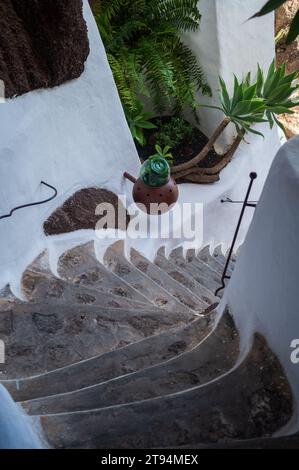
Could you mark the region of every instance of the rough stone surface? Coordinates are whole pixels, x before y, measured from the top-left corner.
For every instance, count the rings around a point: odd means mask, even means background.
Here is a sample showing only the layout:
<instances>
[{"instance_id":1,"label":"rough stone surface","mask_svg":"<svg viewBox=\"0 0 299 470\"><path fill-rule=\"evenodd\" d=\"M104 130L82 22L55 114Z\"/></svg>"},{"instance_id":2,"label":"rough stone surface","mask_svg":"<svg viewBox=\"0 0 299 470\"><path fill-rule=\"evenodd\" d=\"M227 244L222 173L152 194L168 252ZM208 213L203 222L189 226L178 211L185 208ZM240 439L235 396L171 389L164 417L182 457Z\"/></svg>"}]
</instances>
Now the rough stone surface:
<instances>
[{"instance_id":1,"label":"rough stone surface","mask_svg":"<svg viewBox=\"0 0 299 470\"><path fill-rule=\"evenodd\" d=\"M193 320L193 315L177 313L151 308L138 309L102 307L93 305L74 305L51 303L14 303L8 302L0 304L0 316L3 320L0 326L0 337L5 342L6 350L6 360L3 371L2 378L10 378L25 377L59 368L107 352L161 332L175 326L181 326Z\"/></svg>"},{"instance_id":2,"label":"rough stone surface","mask_svg":"<svg viewBox=\"0 0 299 470\"><path fill-rule=\"evenodd\" d=\"M87 287L91 287L109 295L111 294L130 299L133 299L151 305L151 302L141 293L125 282L110 271L106 269L103 265L97 261L94 250L94 243L87 243L87 244L76 247L63 254L59 259L58 268L59 275L63 278L77 285L81 285Z\"/></svg>"},{"instance_id":3,"label":"rough stone surface","mask_svg":"<svg viewBox=\"0 0 299 470\"><path fill-rule=\"evenodd\" d=\"M214 325L216 312L214 311L211 315L196 319L184 326L170 329L157 335L151 336L129 345L125 345L113 351L78 362L69 366L30 378L16 381L12 380L3 383L17 401L26 400L68 392L101 383L123 375L132 373L168 360L192 349L211 331Z\"/></svg>"},{"instance_id":4,"label":"rough stone surface","mask_svg":"<svg viewBox=\"0 0 299 470\"><path fill-rule=\"evenodd\" d=\"M203 387L194 387L180 393L124 405L82 412L40 416L39 420L50 443L57 448L71 447L76 448L139 448L174 447L197 443L213 443L229 439L247 439L268 436L288 422L292 414L292 400L291 391L278 361L261 336L256 335L251 351L246 360L233 372ZM279 409L279 414L275 411Z\"/></svg>"},{"instance_id":5,"label":"rough stone surface","mask_svg":"<svg viewBox=\"0 0 299 470\"><path fill-rule=\"evenodd\" d=\"M208 306L208 304L183 286L172 278L165 272L157 266L152 263L135 250L133 248L131 251L131 261L139 270L143 272L159 285L165 289L173 296L179 301L183 304L192 309L199 312L203 312Z\"/></svg>"},{"instance_id":6,"label":"rough stone surface","mask_svg":"<svg viewBox=\"0 0 299 470\"><path fill-rule=\"evenodd\" d=\"M46 251L32 262L23 275L22 286L28 302L14 299L7 288L0 299L0 336L6 344L6 362L2 371L2 384L30 415L32 421L43 434L50 446L60 448L139 448L200 446L209 448L232 440L239 443L269 437L290 419L293 405L290 387L280 364L262 336L256 335L250 352L239 357L239 335L228 311L219 316L211 291L226 260L219 250L211 255L207 249L200 252L198 259L191 250L183 258L181 250L173 250L170 262L160 249L154 264L132 249L131 256L133 264L124 257L122 243L116 243L105 252L106 267L97 260L92 242L75 248L60 257L58 271L65 279L55 277L51 272ZM167 301L162 303L163 309L155 306L157 295ZM203 274L207 283L206 288L198 280Z\"/></svg>"},{"instance_id":7,"label":"rough stone surface","mask_svg":"<svg viewBox=\"0 0 299 470\"><path fill-rule=\"evenodd\" d=\"M94 409L158 397L188 389L210 381L231 369L234 365L239 354L238 335L229 315L225 315L215 330L202 344L199 337L199 342L192 350L182 351L173 358L149 368L145 368L137 372L126 375L115 380L74 391L63 395L34 400L22 404L24 408L30 415L45 414L54 414L62 412L79 411Z\"/></svg>"},{"instance_id":8,"label":"rough stone surface","mask_svg":"<svg viewBox=\"0 0 299 470\"><path fill-rule=\"evenodd\" d=\"M53 0L49 1L43 0L2 0L0 4L0 79L4 80L6 97L10 98L38 88L47 88L62 84L66 81L77 78L81 75L84 69L84 65L89 53L89 46L86 23L83 18L82 9L82 0Z\"/></svg>"},{"instance_id":9,"label":"rough stone surface","mask_svg":"<svg viewBox=\"0 0 299 470\"><path fill-rule=\"evenodd\" d=\"M110 191L98 188L86 188L77 192L72 196L59 208L52 214L44 224L44 231L46 235L54 235L71 232L76 230L85 229L96 229L97 224L100 220L101 216L96 214L96 209L99 204L107 203L112 205L115 210L115 218L107 223L103 228L108 228L126 230L130 217L117 195ZM118 217L122 213L124 217Z\"/></svg>"},{"instance_id":10,"label":"rough stone surface","mask_svg":"<svg viewBox=\"0 0 299 470\"><path fill-rule=\"evenodd\" d=\"M277 60L278 66L287 61L287 68L288 74L295 71L299 72L299 37L290 45L286 45L284 39L278 42L277 47ZM282 5L277 11L276 16L276 34L280 33L282 29L287 32L291 22L299 8L299 0L289 0ZM299 134L299 107L295 107L295 115L283 115L281 119L286 129L288 139Z\"/></svg>"}]
</instances>

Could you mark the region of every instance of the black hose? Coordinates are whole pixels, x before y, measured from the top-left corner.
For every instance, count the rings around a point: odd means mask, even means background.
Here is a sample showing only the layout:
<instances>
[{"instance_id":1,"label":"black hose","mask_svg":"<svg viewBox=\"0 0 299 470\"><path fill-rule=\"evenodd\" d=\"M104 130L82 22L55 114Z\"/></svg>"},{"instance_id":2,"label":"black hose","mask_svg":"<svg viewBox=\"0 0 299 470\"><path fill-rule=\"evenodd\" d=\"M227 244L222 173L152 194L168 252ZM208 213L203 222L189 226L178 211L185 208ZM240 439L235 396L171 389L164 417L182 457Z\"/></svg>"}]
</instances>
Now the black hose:
<instances>
[{"instance_id":1,"label":"black hose","mask_svg":"<svg viewBox=\"0 0 299 470\"><path fill-rule=\"evenodd\" d=\"M29 207L34 206L40 205L51 201L52 200L56 197L58 193L56 188L49 184L42 181L40 183L48 187L54 191L54 194L49 198L48 199L37 202L22 205L14 208L7 214L0 216L0 220L11 217L15 211Z\"/></svg>"}]
</instances>

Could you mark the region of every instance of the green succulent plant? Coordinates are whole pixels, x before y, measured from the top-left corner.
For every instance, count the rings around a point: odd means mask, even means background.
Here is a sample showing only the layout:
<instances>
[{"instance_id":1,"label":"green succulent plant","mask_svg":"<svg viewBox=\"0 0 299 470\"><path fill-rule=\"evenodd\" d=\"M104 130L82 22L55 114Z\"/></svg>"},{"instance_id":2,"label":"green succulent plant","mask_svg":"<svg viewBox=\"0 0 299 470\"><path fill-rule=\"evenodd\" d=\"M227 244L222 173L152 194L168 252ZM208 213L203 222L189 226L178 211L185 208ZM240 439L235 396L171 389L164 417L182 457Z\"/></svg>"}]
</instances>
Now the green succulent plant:
<instances>
[{"instance_id":1,"label":"green succulent plant","mask_svg":"<svg viewBox=\"0 0 299 470\"><path fill-rule=\"evenodd\" d=\"M220 77L220 96L221 106L206 106L204 107L217 109L223 112L225 117L199 154L189 161L172 167L173 174L186 175L207 156L219 137L230 123L234 124L238 133L238 137L232 145L231 150L235 151L241 141L247 132L263 136L263 134L251 126L261 123L268 122L271 129L275 123L285 131L283 124L278 120L277 116L284 113L293 114L292 108L299 105L299 99L296 95L299 88L298 77L298 73L287 74L285 64L278 68L275 67L275 61L273 61L265 78L260 66L258 67L256 80L251 84L251 76L249 73L243 80L234 79L234 89L232 94L230 95L224 80Z\"/></svg>"},{"instance_id":2,"label":"green succulent plant","mask_svg":"<svg viewBox=\"0 0 299 470\"><path fill-rule=\"evenodd\" d=\"M276 122L285 132L284 125L277 119L277 115L284 114L294 114L293 108L299 104L299 99L295 97L295 93L299 88L299 84L295 82L299 75L297 72L286 74L286 63L276 69L275 61L272 61L265 79L262 68L258 65L257 77L255 82L251 84L251 74L248 74L245 79L238 81L237 77L234 78L234 91L230 97L225 81L220 77L220 100L223 107L213 107L222 111L226 116L226 124L232 122L236 127L237 131L240 136L247 132L257 134L263 136L263 134L252 127L253 125L265 122L269 122L271 129Z\"/></svg>"},{"instance_id":3,"label":"green succulent plant","mask_svg":"<svg viewBox=\"0 0 299 470\"><path fill-rule=\"evenodd\" d=\"M259 65L258 67L257 90L257 97L264 99L266 110L266 117L272 129L275 122L285 133L284 125L277 119L277 115L286 114L292 114L295 112L291 109L299 104L299 96L296 97L296 92L299 88L299 83L295 83L298 77L298 73L294 72L290 74L286 74L286 64L284 64L276 70L275 61L273 61L269 69L266 79L264 79L264 75Z\"/></svg>"},{"instance_id":4,"label":"green succulent plant","mask_svg":"<svg viewBox=\"0 0 299 470\"><path fill-rule=\"evenodd\" d=\"M165 185L169 181L170 177L170 169L169 165L167 161L163 156L157 155L153 155L144 162L141 168L140 175L141 180L148 186L153 187L159 187Z\"/></svg>"},{"instance_id":5,"label":"green succulent plant","mask_svg":"<svg viewBox=\"0 0 299 470\"><path fill-rule=\"evenodd\" d=\"M264 119L265 107L264 99L257 96L257 84L250 85L250 74L248 74L246 78L239 82L236 76L234 78L234 91L232 96L230 97L224 80L220 77L220 83L221 89L220 98L222 105L222 110L229 120L231 122L235 124L238 134L240 135L245 132L250 132L261 135L261 133L251 128L252 125L267 121Z\"/></svg>"}]
</instances>

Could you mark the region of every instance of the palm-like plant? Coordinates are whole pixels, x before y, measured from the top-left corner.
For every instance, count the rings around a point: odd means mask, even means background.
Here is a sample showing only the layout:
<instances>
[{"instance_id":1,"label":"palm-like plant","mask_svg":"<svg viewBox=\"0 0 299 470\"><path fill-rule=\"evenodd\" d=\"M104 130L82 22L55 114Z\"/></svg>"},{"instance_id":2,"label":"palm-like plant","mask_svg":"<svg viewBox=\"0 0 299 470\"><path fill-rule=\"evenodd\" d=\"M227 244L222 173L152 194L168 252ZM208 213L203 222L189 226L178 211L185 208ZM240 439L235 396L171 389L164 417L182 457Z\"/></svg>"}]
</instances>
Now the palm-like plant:
<instances>
[{"instance_id":1,"label":"palm-like plant","mask_svg":"<svg viewBox=\"0 0 299 470\"><path fill-rule=\"evenodd\" d=\"M207 144L198 155L191 160L185 163L172 168L173 174L186 175L192 172L192 169L206 157L219 137L227 126L231 123L235 124L238 134L237 143L240 143L246 133L252 133L264 136L251 126L267 121L272 129L275 122L284 130L282 123L277 119L277 115L286 113L293 114L292 108L299 104L299 100L294 95L299 88L299 84L297 83L298 73L286 74L286 65L284 64L276 70L274 61L273 61L265 78L259 65L256 80L253 84L249 73L244 80L239 81L235 76L234 87L234 91L230 97L225 82L220 77L220 96L221 106L206 106L220 110L224 113L225 117L212 136ZM237 148L236 142L234 142L232 147Z\"/></svg>"},{"instance_id":2,"label":"palm-like plant","mask_svg":"<svg viewBox=\"0 0 299 470\"><path fill-rule=\"evenodd\" d=\"M197 106L196 93L199 89L205 94L210 94L210 89L204 79L202 71L190 49L181 41L181 33L185 31L194 31L198 29L201 17L197 7L197 0L100 0L97 10L96 18L123 105L128 111L135 111L141 96L149 96L158 112L181 112L184 108L189 107L195 112Z\"/></svg>"},{"instance_id":3,"label":"palm-like plant","mask_svg":"<svg viewBox=\"0 0 299 470\"><path fill-rule=\"evenodd\" d=\"M258 67L257 94L258 97L264 100L266 109L266 117L271 129L275 122L285 133L285 129L282 123L278 120L277 116L283 114L293 114L292 108L299 104L299 98L295 93L299 89L299 85L296 81L299 75L296 71L290 74L286 74L286 64L284 64L276 70L275 65L275 61L273 61L269 69L266 79L264 79L264 74L260 67Z\"/></svg>"}]
</instances>

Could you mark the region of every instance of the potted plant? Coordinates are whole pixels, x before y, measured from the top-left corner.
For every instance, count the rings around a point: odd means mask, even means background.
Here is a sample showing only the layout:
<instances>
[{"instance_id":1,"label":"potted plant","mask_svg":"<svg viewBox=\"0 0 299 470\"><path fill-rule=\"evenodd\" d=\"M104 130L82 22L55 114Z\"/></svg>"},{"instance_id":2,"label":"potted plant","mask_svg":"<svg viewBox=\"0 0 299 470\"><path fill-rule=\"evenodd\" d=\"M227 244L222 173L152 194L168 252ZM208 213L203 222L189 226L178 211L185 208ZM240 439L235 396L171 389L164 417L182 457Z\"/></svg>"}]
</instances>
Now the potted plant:
<instances>
[{"instance_id":1,"label":"potted plant","mask_svg":"<svg viewBox=\"0 0 299 470\"><path fill-rule=\"evenodd\" d=\"M133 198L138 207L149 214L154 215L160 214L168 211L178 199L178 188L176 182L171 176L168 160L172 158L172 154L169 151L171 147L167 146L163 149L158 145L156 145L156 153L148 158L141 167L139 179L137 179L126 172L124 174L125 177L134 183L133 192Z\"/></svg>"}]
</instances>

